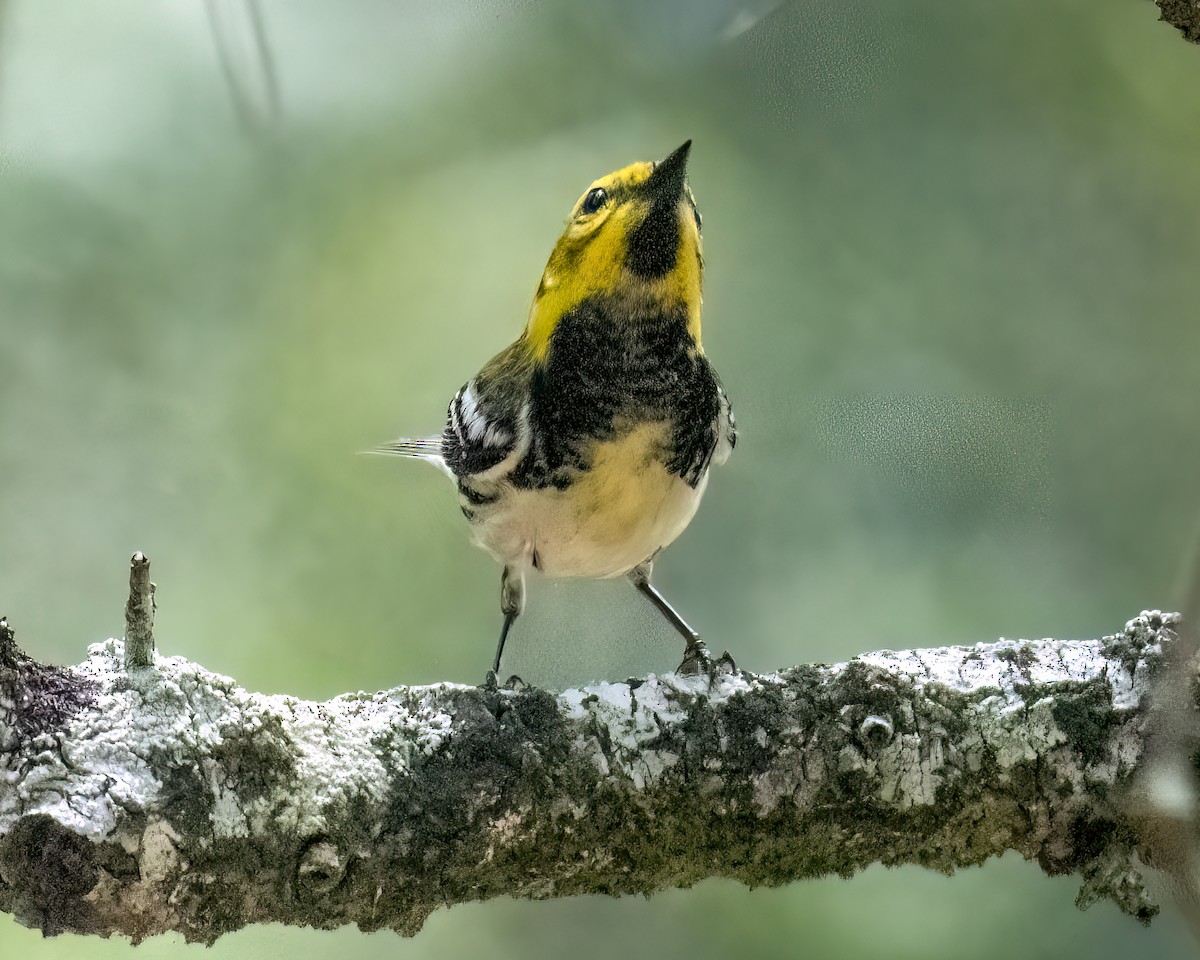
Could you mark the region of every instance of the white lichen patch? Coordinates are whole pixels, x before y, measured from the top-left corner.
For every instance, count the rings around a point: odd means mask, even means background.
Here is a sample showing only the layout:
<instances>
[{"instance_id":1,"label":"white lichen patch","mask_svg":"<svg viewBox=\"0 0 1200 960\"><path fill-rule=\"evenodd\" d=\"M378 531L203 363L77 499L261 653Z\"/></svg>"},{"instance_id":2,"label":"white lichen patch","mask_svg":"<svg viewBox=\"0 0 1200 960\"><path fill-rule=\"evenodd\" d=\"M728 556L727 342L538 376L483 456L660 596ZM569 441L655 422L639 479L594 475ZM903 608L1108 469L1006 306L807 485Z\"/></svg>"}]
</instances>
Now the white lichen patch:
<instances>
[{"instance_id":1,"label":"white lichen patch","mask_svg":"<svg viewBox=\"0 0 1200 960\"><path fill-rule=\"evenodd\" d=\"M1105 657L1101 640L1060 641L1047 639L1036 641L1023 640L976 644L972 647L927 648L902 651L884 650L862 655L855 661L909 678L919 686L938 684L960 693L974 693L992 687L1010 706L1022 701L1022 688L1065 682L1081 683L1103 678L1111 684L1114 709L1136 709L1148 687L1148 660L1156 659L1161 650L1157 644L1147 645L1145 657L1138 661L1138 676L1132 675L1127 666Z\"/></svg>"},{"instance_id":2,"label":"white lichen patch","mask_svg":"<svg viewBox=\"0 0 1200 960\"><path fill-rule=\"evenodd\" d=\"M675 753L647 747L667 728L676 726L687 718L693 701L703 697L709 705L718 705L738 694L758 689L764 679L745 674L727 673L711 679L707 675L685 676L677 674L651 675L636 685L604 682L562 692L558 697L560 708L567 720L589 720L603 729L611 747L607 756L595 746L591 748L595 764L607 775L615 773L630 779L639 790L653 784L680 759Z\"/></svg>"},{"instance_id":3,"label":"white lichen patch","mask_svg":"<svg viewBox=\"0 0 1200 960\"><path fill-rule=\"evenodd\" d=\"M1101 641L1002 641L994 643L981 643L971 647L926 648L902 651L885 650L862 655L856 661L908 677L919 685L936 683L961 693L971 693L986 688L996 688L1007 700L1018 699L1020 686L1066 681L1083 682L1100 676L1109 662L1101 655Z\"/></svg>"},{"instance_id":4,"label":"white lichen patch","mask_svg":"<svg viewBox=\"0 0 1200 960\"><path fill-rule=\"evenodd\" d=\"M1000 770L1007 770L1020 763L1033 761L1053 747L1065 741L1066 737L1055 723L1052 713L1052 700L1044 699L1028 706L1017 706L994 697L981 702L976 716L978 727Z\"/></svg>"},{"instance_id":5,"label":"white lichen patch","mask_svg":"<svg viewBox=\"0 0 1200 960\"><path fill-rule=\"evenodd\" d=\"M1017 765L1042 761L1069 738L1056 721L1052 694L1029 703L1030 691L1079 690L1084 683L1108 683L1114 715L1139 710L1148 691L1152 666L1162 651L1153 641L1154 614L1146 614L1127 625L1126 635L1144 641L1134 674L1127 663L1105 656L1105 641L1002 641L966 647L956 647L874 652L853 661L911 681L918 697L930 687L940 687L978 699L958 718L967 728L947 751L944 731L926 730L900 735L868 756L850 746L838 756L839 773L860 771L879 784L877 799L900 808L936 803L938 787L949 780L979 772L988 757L1000 770L1001 779ZM1131 730L1121 730L1109 737L1106 755L1092 756L1086 768L1070 751L1058 757L1055 764L1066 792L1087 790L1087 780L1110 783L1133 768L1140 756L1140 740ZM781 779L773 772L760 778L755 795L766 809L777 801L762 788ZM907 729L913 725L911 708L905 703L898 718ZM847 668L841 664L828 668L831 675ZM847 717L854 709L848 704L842 711Z\"/></svg>"},{"instance_id":6,"label":"white lichen patch","mask_svg":"<svg viewBox=\"0 0 1200 960\"><path fill-rule=\"evenodd\" d=\"M239 837L277 827L304 835L322 830L324 809L354 801L369 806L381 802L396 771L402 771L413 752L432 753L448 735L452 719L438 703L447 685L408 688L371 695L345 695L323 703L247 692L233 681L181 658L158 658L152 669L125 672L122 642L113 640L93 646L77 672L97 685L94 703L28 759L20 775L10 768L4 775L15 789L0 791L0 832L30 813L46 813L80 834L96 839L112 835L123 813L156 809L165 784L159 776L174 769L207 795L212 839ZM239 780L247 763L270 763L273 755L287 768L268 771L266 792L246 792Z\"/></svg>"}]
</instances>

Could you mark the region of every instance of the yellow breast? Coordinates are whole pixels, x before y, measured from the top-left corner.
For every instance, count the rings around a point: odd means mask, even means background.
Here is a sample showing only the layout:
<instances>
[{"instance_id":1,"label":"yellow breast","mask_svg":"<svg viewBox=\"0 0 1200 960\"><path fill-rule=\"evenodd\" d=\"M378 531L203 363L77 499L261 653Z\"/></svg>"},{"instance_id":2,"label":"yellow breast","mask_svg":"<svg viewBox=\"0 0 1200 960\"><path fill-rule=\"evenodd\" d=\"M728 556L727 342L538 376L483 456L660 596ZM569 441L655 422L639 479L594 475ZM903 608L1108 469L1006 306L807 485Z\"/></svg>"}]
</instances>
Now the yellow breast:
<instances>
[{"instance_id":1,"label":"yellow breast","mask_svg":"<svg viewBox=\"0 0 1200 960\"><path fill-rule=\"evenodd\" d=\"M504 563L518 562L522 553L536 554L539 569L551 576L607 578L624 574L676 539L695 514L706 480L693 488L665 467L668 430L664 423L640 424L620 433L616 439L596 444L591 453L591 466L567 489L511 490L487 522L477 528L477 541Z\"/></svg>"},{"instance_id":2,"label":"yellow breast","mask_svg":"<svg viewBox=\"0 0 1200 960\"><path fill-rule=\"evenodd\" d=\"M579 519L581 531L597 546L612 546L638 536L645 528L656 526L660 516L671 501L679 479L668 472L664 466L667 432L665 424L651 423L635 427L614 440L598 444L593 451L591 469L567 491Z\"/></svg>"}]
</instances>

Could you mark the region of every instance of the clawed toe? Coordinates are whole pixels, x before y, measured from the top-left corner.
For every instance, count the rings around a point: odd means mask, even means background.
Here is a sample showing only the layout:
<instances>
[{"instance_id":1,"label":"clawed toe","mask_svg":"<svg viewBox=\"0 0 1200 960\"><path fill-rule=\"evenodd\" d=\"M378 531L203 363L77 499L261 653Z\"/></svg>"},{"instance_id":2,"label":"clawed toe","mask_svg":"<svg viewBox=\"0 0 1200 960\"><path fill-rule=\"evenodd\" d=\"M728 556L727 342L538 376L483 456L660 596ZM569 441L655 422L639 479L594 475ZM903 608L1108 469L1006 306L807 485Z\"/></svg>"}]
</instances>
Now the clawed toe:
<instances>
[{"instance_id":1,"label":"clawed toe","mask_svg":"<svg viewBox=\"0 0 1200 960\"><path fill-rule=\"evenodd\" d=\"M712 671L713 659L704 641L697 638L688 643L684 657L677 672L682 675L694 675L707 674L711 675Z\"/></svg>"},{"instance_id":2,"label":"clawed toe","mask_svg":"<svg viewBox=\"0 0 1200 960\"><path fill-rule=\"evenodd\" d=\"M711 680L721 675L727 675L735 673L737 669L735 662L727 650L718 658L714 658L703 641L698 638L688 643L683 660L677 671L681 675L690 676L707 675Z\"/></svg>"},{"instance_id":3,"label":"clawed toe","mask_svg":"<svg viewBox=\"0 0 1200 960\"><path fill-rule=\"evenodd\" d=\"M519 692L530 687L520 676L513 674L501 684L495 670L489 670L480 686L485 690L492 692L502 689Z\"/></svg>"}]
</instances>

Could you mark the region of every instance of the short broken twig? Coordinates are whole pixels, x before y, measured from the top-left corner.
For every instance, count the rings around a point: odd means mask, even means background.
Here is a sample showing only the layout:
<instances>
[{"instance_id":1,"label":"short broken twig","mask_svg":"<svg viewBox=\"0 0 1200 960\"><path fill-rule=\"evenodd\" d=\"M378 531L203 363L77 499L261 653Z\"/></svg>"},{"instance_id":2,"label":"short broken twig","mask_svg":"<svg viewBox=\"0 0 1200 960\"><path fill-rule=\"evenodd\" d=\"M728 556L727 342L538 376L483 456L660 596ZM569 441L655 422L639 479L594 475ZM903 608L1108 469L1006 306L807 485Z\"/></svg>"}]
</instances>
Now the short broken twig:
<instances>
[{"instance_id":1,"label":"short broken twig","mask_svg":"<svg viewBox=\"0 0 1200 960\"><path fill-rule=\"evenodd\" d=\"M150 561L142 552L138 551L131 558L129 598L126 607L126 627L125 664L127 668L153 666L155 646L153 632L155 605L154 596L155 584L150 581Z\"/></svg>"}]
</instances>

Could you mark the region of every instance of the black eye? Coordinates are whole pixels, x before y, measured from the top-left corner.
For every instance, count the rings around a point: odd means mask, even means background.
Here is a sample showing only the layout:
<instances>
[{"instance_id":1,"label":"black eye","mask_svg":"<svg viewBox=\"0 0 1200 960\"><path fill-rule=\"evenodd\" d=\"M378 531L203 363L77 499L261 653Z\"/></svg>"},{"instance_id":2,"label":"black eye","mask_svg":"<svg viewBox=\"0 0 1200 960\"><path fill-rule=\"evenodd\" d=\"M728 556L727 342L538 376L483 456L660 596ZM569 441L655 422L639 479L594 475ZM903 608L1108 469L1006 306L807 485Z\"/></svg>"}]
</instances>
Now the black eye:
<instances>
[{"instance_id":1,"label":"black eye","mask_svg":"<svg viewBox=\"0 0 1200 960\"><path fill-rule=\"evenodd\" d=\"M606 192L603 188L593 188L585 196L581 206L581 214L587 214L594 213L602 207L607 202L608 196Z\"/></svg>"}]
</instances>

